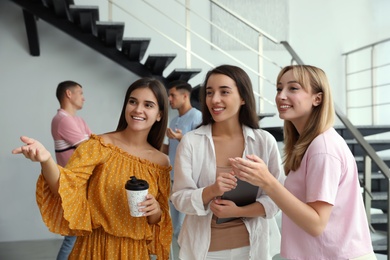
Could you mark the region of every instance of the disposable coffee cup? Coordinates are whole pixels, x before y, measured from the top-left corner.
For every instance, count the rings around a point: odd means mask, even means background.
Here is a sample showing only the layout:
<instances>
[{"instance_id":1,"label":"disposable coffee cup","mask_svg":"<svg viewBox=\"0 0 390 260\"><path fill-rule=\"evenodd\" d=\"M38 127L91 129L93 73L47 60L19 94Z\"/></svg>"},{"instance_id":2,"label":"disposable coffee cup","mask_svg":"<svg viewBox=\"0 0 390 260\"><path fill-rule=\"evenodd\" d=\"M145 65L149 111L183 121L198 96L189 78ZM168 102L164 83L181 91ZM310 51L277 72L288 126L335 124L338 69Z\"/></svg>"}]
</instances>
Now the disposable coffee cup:
<instances>
[{"instance_id":1,"label":"disposable coffee cup","mask_svg":"<svg viewBox=\"0 0 390 260\"><path fill-rule=\"evenodd\" d=\"M144 212L140 212L139 209L144 207L142 207L138 206L138 203L145 201L148 193L149 183L148 185L147 181L141 179L137 179L135 176L131 176L129 180L126 182L125 187L127 194L127 198L131 216L135 217L139 217L143 216Z\"/></svg>"}]
</instances>

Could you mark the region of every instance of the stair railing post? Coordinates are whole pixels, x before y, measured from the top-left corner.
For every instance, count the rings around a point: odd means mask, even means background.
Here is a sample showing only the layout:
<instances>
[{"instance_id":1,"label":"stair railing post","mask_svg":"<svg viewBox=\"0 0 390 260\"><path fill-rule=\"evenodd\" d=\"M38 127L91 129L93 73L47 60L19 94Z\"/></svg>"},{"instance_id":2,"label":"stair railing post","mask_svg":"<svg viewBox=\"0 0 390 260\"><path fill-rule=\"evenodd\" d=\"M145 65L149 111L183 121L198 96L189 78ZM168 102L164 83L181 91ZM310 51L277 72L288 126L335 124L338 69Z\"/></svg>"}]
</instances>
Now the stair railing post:
<instances>
[{"instance_id":1,"label":"stair railing post","mask_svg":"<svg viewBox=\"0 0 390 260\"><path fill-rule=\"evenodd\" d=\"M259 108L259 114L261 114L262 113L264 109L264 105L261 99L261 97L263 97L263 57L263 40L264 38L262 34L259 34L258 39L258 54L259 52L258 59L258 70L259 74L258 79L258 86L259 100L258 104Z\"/></svg>"},{"instance_id":2,"label":"stair railing post","mask_svg":"<svg viewBox=\"0 0 390 260\"><path fill-rule=\"evenodd\" d=\"M190 6L190 0L186 0L185 4L186 4L186 26L186 68L191 68L191 28L190 15L191 11Z\"/></svg>"},{"instance_id":3,"label":"stair railing post","mask_svg":"<svg viewBox=\"0 0 390 260\"><path fill-rule=\"evenodd\" d=\"M108 3L108 21L112 21L113 20L112 17L112 1L114 0L109 0Z\"/></svg>"},{"instance_id":4,"label":"stair railing post","mask_svg":"<svg viewBox=\"0 0 390 260\"><path fill-rule=\"evenodd\" d=\"M349 108L349 87L348 72L349 68L348 64L349 56L347 53L345 56L345 76L346 92L346 111L347 117L350 117Z\"/></svg>"},{"instance_id":5,"label":"stair railing post","mask_svg":"<svg viewBox=\"0 0 390 260\"><path fill-rule=\"evenodd\" d=\"M376 82L375 59L375 45L373 45L371 49L371 73L371 114L371 121L372 125L376 125L377 120L376 117Z\"/></svg>"},{"instance_id":6,"label":"stair railing post","mask_svg":"<svg viewBox=\"0 0 390 260\"><path fill-rule=\"evenodd\" d=\"M364 157L364 175L363 184L365 188L364 191L364 201L365 207L368 223L370 226L371 222L371 200L372 200L370 195L371 193L372 188L371 171L372 167L371 166L372 162L370 157L366 154Z\"/></svg>"}]
</instances>

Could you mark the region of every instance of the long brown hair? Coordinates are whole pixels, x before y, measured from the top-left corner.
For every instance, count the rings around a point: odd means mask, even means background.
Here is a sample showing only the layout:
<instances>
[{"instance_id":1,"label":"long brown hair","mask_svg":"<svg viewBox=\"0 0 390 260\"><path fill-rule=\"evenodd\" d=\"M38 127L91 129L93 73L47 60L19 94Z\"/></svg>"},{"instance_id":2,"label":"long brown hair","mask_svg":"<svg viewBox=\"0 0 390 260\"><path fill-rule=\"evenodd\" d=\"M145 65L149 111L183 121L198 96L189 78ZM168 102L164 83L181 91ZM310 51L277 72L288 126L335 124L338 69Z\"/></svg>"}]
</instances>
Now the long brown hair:
<instances>
[{"instance_id":1,"label":"long brown hair","mask_svg":"<svg viewBox=\"0 0 390 260\"><path fill-rule=\"evenodd\" d=\"M225 75L232 79L235 82L240 96L245 102L241 107L239 113L239 120L240 124L245 125L254 129L259 129L259 121L258 117L256 113L256 105L251 81L247 73L242 69L238 67L231 65L221 65L209 71L206 76L203 84L200 91L201 110L203 119L201 125L206 125L214 123L214 119L212 117L210 112L207 107L206 102L206 92L207 82L209 78L212 74L220 74Z\"/></svg>"},{"instance_id":2,"label":"long brown hair","mask_svg":"<svg viewBox=\"0 0 390 260\"><path fill-rule=\"evenodd\" d=\"M130 85L126 93L123 105L116 132L126 129L128 125L125 116L125 110L131 94L135 90L141 88L148 88L152 91L155 96L157 100L159 109L161 116L161 120L154 123L148 135L147 140L150 145L159 150L161 149L165 135L167 127L168 119L168 99L167 92L163 84L159 80L151 78L141 78Z\"/></svg>"},{"instance_id":3,"label":"long brown hair","mask_svg":"<svg viewBox=\"0 0 390 260\"><path fill-rule=\"evenodd\" d=\"M324 71L316 67L308 65L290 65L281 70L277 78L277 83L280 82L281 77L288 71L292 70L295 79L302 87L306 91L310 91L314 94L322 92L322 102L317 106L312 106L312 112L301 134L300 135L294 125L289 121L285 119L284 126L284 168L286 175L292 170L294 171L299 168L303 157L310 143L319 135L328 129L334 124L335 112L329 83Z\"/></svg>"}]
</instances>

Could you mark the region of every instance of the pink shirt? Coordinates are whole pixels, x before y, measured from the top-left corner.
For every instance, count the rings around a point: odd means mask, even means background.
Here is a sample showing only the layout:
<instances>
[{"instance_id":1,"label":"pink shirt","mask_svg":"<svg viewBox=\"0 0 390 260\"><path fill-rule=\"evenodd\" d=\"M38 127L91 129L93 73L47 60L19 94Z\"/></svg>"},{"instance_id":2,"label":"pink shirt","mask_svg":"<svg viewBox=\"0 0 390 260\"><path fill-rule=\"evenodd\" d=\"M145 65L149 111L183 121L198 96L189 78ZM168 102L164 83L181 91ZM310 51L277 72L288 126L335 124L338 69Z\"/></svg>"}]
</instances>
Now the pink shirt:
<instances>
[{"instance_id":1,"label":"pink shirt","mask_svg":"<svg viewBox=\"0 0 390 260\"><path fill-rule=\"evenodd\" d=\"M306 203L308 202L323 201L333 205L332 213L325 229L321 235L316 237L311 236L293 222L283 213L282 217L282 233L281 256L288 259L308 259L312 260L319 259L323 260L348 259L358 257L373 252L367 219L363 203L362 195L358 179L358 173L355 159L342 137L332 128L314 139L308 148L297 171L290 171L285 181L285 187L300 200Z\"/></svg>"},{"instance_id":2,"label":"pink shirt","mask_svg":"<svg viewBox=\"0 0 390 260\"><path fill-rule=\"evenodd\" d=\"M92 132L82 118L77 116L73 116L69 114L63 109L58 109L57 113L52 120L51 127L51 132L55 143L56 159L58 164L64 167L73 153L76 146L82 142L82 141L87 140Z\"/></svg>"}]
</instances>

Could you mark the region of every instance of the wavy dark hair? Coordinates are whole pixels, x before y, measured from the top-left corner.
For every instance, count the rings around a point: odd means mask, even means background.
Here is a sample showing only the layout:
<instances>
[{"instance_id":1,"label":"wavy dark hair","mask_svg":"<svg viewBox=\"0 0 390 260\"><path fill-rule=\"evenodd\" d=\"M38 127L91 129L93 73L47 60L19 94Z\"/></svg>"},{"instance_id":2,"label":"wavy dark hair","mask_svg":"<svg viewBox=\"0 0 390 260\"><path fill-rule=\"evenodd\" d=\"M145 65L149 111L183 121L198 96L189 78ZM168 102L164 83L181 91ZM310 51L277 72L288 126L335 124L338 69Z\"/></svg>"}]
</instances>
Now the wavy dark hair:
<instances>
[{"instance_id":1,"label":"wavy dark hair","mask_svg":"<svg viewBox=\"0 0 390 260\"><path fill-rule=\"evenodd\" d=\"M208 81L209 77L214 74L220 74L225 75L232 79L235 82L240 96L245 102L241 107L239 113L239 120L240 124L245 125L253 129L259 129L259 119L256 113L256 105L251 81L248 75L244 70L239 67L225 64L226 65L221 65L209 71L206 76L203 84L201 88L200 93L201 108L203 120L200 125L205 125L212 124L215 122L206 104L206 88Z\"/></svg>"},{"instance_id":2,"label":"wavy dark hair","mask_svg":"<svg viewBox=\"0 0 390 260\"><path fill-rule=\"evenodd\" d=\"M145 77L138 80L131 84L127 90L124 101L116 132L121 131L126 129L128 125L125 116L125 110L131 94L135 90L141 88L148 88L152 91L155 96L157 100L159 109L161 116L161 120L154 123L148 135L147 140L150 145L159 150L162 146L166 131L167 127L168 119L168 98L166 89L161 81L157 80L157 79Z\"/></svg>"}]
</instances>

